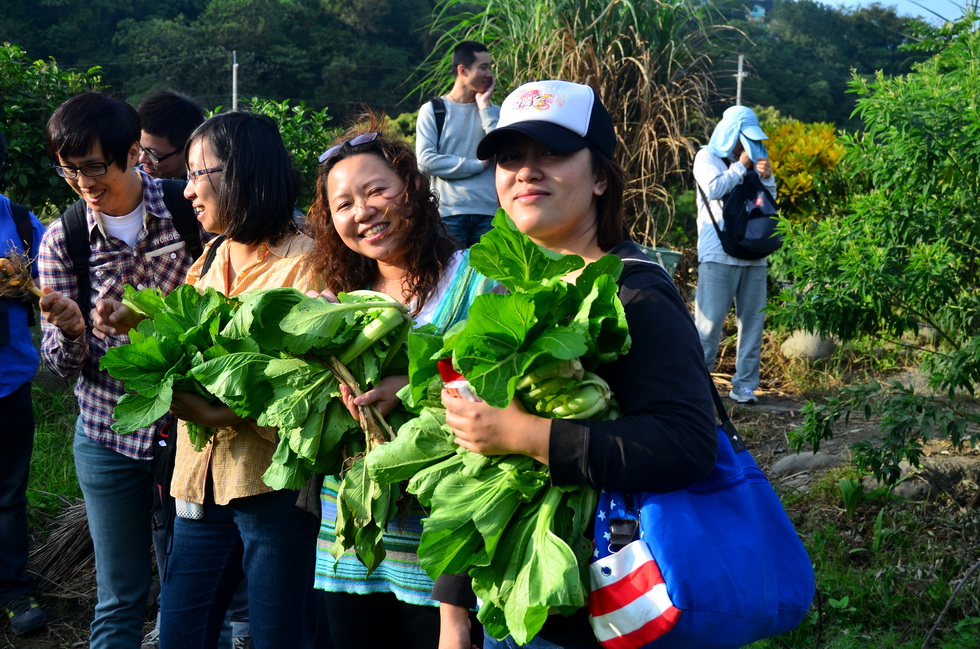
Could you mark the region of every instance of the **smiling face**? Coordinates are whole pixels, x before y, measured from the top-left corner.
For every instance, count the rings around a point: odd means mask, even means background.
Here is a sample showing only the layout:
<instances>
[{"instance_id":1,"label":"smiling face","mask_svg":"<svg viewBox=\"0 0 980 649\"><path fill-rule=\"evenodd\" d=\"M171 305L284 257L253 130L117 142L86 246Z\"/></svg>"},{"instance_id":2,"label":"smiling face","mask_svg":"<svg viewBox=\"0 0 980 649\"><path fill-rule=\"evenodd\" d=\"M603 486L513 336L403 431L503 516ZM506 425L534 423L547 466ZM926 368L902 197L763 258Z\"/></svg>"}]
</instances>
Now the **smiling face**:
<instances>
[{"instance_id":1,"label":"smiling face","mask_svg":"<svg viewBox=\"0 0 980 649\"><path fill-rule=\"evenodd\" d=\"M220 234L224 232L225 224L220 221L218 207L219 203L221 171L199 175L195 180L187 183L184 190L184 196L192 202L192 206L197 217L206 231L213 233ZM220 166L220 162L213 151L210 140L203 138L197 138L191 145L188 152L188 170L193 172L198 170L214 168Z\"/></svg>"},{"instance_id":2,"label":"smiling face","mask_svg":"<svg viewBox=\"0 0 980 649\"><path fill-rule=\"evenodd\" d=\"M579 254L589 259L597 248L596 233L597 198L606 191L606 182L595 177L592 168L591 154L587 148L570 154L557 153L526 136L517 136L498 150L495 176L496 188L500 204L519 229L537 243L554 251Z\"/></svg>"},{"instance_id":3,"label":"smiling face","mask_svg":"<svg viewBox=\"0 0 980 649\"><path fill-rule=\"evenodd\" d=\"M492 65L491 58L488 52L477 52L473 63L468 67L459 66L458 72L463 83L468 89L474 93L482 93L490 86L493 81Z\"/></svg>"},{"instance_id":4,"label":"smiling face","mask_svg":"<svg viewBox=\"0 0 980 649\"><path fill-rule=\"evenodd\" d=\"M360 154L340 160L330 169L326 183L326 195L334 227L345 244L353 251L384 264L397 264L404 253L404 237L408 223L404 215L405 184L383 159L373 154Z\"/></svg>"},{"instance_id":5,"label":"smiling face","mask_svg":"<svg viewBox=\"0 0 980 649\"><path fill-rule=\"evenodd\" d=\"M126 162L115 160L109 165L106 173L100 176L90 177L79 173L75 179L65 179L75 192L95 211L111 216L124 216L135 210L142 201L142 184L139 176L132 168L137 158L138 146L134 143L129 149ZM67 158L59 156L58 165L80 167L95 163L110 162L103 153L101 143L96 140L87 155Z\"/></svg>"}]
</instances>

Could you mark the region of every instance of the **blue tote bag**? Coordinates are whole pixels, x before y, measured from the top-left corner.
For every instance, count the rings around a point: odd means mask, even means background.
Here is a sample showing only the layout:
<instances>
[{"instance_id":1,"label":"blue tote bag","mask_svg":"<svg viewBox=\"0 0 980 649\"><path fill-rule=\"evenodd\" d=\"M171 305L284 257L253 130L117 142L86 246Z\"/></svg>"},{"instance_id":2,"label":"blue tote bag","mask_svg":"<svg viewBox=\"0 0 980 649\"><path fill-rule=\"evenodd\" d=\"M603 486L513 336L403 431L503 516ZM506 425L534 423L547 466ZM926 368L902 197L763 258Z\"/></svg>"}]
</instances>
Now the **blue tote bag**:
<instances>
[{"instance_id":1,"label":"blue tote bag","mask_svg":"<svg viewBox=\"0 0 980 649\"><path fill-rule=\"evenodd\" d=\"M590 619L598 641L607 649L737 649L760 639L785 633L796 627L807 613L815 592L814 572L806 551L774 490L740 439L715 392L714 398L723 424L718 426L718 458L709 477L684 489L663 493L605 490L600 494L595 525L595 551L590 565L591 589L589 600Z\"/></svg>"}]
</instances>

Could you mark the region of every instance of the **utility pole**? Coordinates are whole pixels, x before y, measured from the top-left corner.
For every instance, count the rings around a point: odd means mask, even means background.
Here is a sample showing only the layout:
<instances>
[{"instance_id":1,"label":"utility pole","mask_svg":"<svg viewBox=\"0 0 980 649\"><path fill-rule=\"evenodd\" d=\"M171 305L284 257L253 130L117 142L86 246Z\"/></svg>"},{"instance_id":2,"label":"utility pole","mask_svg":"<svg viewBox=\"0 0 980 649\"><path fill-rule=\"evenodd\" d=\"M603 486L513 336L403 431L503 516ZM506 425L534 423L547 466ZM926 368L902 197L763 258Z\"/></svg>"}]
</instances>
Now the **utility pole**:
<instances>
[{"instance_id":1,"label":"utility pole","mask_svg":"<svg viewBox=\"0 0 980 649\"><path fill-rule=\"evenodd\" d=\"M742 80L748 75L743 71L744 55L738 55L738 67L737 72L735 75L737 82L736 105L742 105Z\"/></svg>"},{"instance_id":2,"label":"utility pole","mask_svg":"<svg viewBox=\"0 0 980 649\"><path fill-rule=\"evenodd\" d=\"M238 98L238 87L237 89L238 75L237 51L233 51L232 81L232 110L237 110Z\"/></svg>"}]
</instances>

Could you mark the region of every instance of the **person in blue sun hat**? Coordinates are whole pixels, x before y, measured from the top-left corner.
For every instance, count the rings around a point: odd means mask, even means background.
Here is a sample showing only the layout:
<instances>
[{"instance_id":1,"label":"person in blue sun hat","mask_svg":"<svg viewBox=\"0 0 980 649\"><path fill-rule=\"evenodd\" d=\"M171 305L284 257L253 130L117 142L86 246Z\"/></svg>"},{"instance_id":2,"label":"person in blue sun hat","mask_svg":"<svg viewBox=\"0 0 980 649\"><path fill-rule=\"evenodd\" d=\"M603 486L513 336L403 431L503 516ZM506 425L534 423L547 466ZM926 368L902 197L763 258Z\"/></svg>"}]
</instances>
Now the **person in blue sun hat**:
<instances>
[{"instance_id":1,"label":"person in blue sun hat","mask_svg":"<svg viewBox=\"0 0 980 649\"><path fill-rule=\"evenodd\" d=\"M764 141L768 138L761 128L756 114L746 106L733 106L725 110L708 143L696 155L693 167L695 180L701 191L697 191L698 218L698 280L696 292L695 319L707 367L713 369L725 319L734 302L737 325L736 371L731 381L730 398L739 403L756 403L760 376L760 360L766 298L767 263L765 258L749 260L733 257L725 252L711 218L710 209L720 219L723 209L724 198L751 173L757 173L763 184L775 198L776 186Z\"/></svg>"}]
</instances>

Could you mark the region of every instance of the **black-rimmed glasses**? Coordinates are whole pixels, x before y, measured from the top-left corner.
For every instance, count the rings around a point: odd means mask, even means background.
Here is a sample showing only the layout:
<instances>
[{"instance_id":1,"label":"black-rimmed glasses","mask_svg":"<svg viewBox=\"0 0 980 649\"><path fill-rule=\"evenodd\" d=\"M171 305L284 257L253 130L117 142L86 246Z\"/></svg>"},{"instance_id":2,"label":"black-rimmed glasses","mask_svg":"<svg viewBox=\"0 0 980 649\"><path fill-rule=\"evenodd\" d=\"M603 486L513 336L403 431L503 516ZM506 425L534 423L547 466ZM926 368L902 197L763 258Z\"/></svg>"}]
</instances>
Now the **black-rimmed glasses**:
<instances>
[{"instance_id":1,"label":"black-rimmed glasses","mask_svg":"<svg viewBox=\"0 0 980 649\"><path fill-rule=\"evenodd\" d=\"M69 179L74 179L78 177L79 173L87 177L98 177L106 174L110 165L114 162L113 158L107 161L96 163L90 163L77 167L66 165L52 165L52 167L59 176Z\"/></svg>"},{"instance_id":2,"label":"black-rimmed glasses","mask_svg":"<svg viewBox=\"0 0 980 649\"><path fill-rule=\"evenodd\" d=\"M141 145L139 145L139 150L145 154L154 164L158 164L163 161L180 152L180 149L176 149L169 153L161 156L151 149L145 148Z\"/></svg>"},{"instance_id":3,"label":"black-rimmed glasses","mask_svg":"<svg viewBox=\"0 0 980 649\"><path fill-rule=\"evenodd\" d=\"M340 144L334 146L327 150L320 156L318 160L320 164L324 163L335 155L345 146L356 147L373 142L382 134L378 132L371 132L357 136Z\"/></svg>"},{"instance_id":4,"label":"black-rimmed glasses","mask_svg":"<svg viewBox=\"0 0 980 649\"><path fill-rule=\"evenodd\" d=\"M216 167L212 168L208 168L197 170L188 170L187 175L187 182L191 184L196 185L200 177L206 175L223 171L223 167Z\"/></svg>"}]
</instances>

